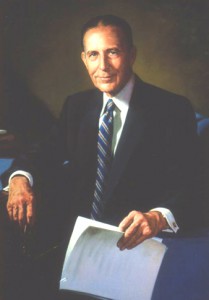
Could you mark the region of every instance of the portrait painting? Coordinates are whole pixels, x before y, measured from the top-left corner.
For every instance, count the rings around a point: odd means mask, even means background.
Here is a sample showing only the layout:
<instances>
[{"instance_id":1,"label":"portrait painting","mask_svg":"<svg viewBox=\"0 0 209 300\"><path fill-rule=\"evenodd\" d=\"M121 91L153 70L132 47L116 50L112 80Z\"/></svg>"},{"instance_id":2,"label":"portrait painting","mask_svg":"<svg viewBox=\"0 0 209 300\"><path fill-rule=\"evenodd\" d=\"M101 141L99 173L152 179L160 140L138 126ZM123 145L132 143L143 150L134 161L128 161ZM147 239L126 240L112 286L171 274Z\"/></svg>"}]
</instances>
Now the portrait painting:
<instances>
[{"instance_id":1,"label":"portrait painting","mask_svg":"<svg viewBox=\"0 0 209 300\"><path fill-rule=\"evenodd\" d=\"M89 150L88 158L84 157L83 149L93 141L93 134L89 134L84 122L79 125L87 105L80 100L80 95L88 95L87 103L91 103L92 91L94 86L109 97L118 93L126 80L125 68L131 68L131 73L136 74L143 96L148 89L148 95L152 95L152 101L145 95L141 104L133 104L134 109L142 110L140 117L144 119L149 117L152 127L145 122L138 125L136 132L130 131L128 140L121 141L127 146L127 154L133 143L137 144L135 155L142 152L145 158L140 160L140 165L147 180L137 183L139 171L135 169L133 160L120 153L116 158L122 159L118 166L119 172L128 172L121 180L121 189L114 194L112 208L116 209L115 199L120 196L122 202L117 207L123 206L128 193L133 196L135 191L140 194L138 183L146 191L143 204L155 190L159 193L149 206L143 205L144 212L159 206L156 199L162 194L166 197L172 193L178 183L180 187L180 192L184 192L183 181L191 193L197 185L198 192L195 196L194 205L188 200L184 205L180 214L174 205L175 200L169 199L169 209L177 215L176 222L172 221L174 229L159 235L160 241L167 247L165 252L152 293L151 300L209 300L209 98L209 3L205 0L200 1L192 0L56 0L2 0L0 4L0 191L0 208L0 300L34 300L35 290L47 289L54 284L58 277L53 277L53 271L57 264L50 264L58 243L58 236L61 231L68 242L71 236L65 225L58 225L63 213L66 217L69 209L79 211L77 203L73 202L70 207L58 201L63 197L68 197L65 185L75 174L68 171L76 165L66 158L63 148L57 152L65 158L61 163L64 169L62 181L57 167L55 172L52 166L43 174L52 180L43 187L48 190L46 194L38 191L35 207L37 219L26 224L14 217L14 205L12 217L7 204L11 172L18 170L19 158L24 169L26 149L31 158L56 130L60 119L69 119L70 135L66 143L72 143L69 153L78 160L78 171L88 177L87 169L91 167L90 162L94 152ZM104 75L99 84L93 69L97 55L104 54L102 47L102 34L109 43L116 32L122 45L126 39L116 26L100 21L80 31L86 23L98 16L116 16L126 21L131 26L134 51L130 57L120 45L108 51L108 60L124 51L124 55L119 62L111 65L108 70L118 71L118 90L114 93L102 88L112 80L112 74ZM167 161L173 159L169 172L173 171L179 163L174 155L184 153L181 165L187 160L189 171L179 171L179 177L165 195L160 190L164 188L161 180L167 180L163 174ZM111 212L104 221L114 226L119 225L123 211L122 208L112 224ZM189 122L194 125L198 148L194 152ZM181 221L191 215L190 229L181 233ZM130 138L144 130L147 134L140 133L142 141L146 141L149 148L145 150L144 143L134 142ZM177 108L175 101L186 104L174 120L172 113ZM88 187L82 182L86 179L78 176L77 180L83 192L89 193ZM53 196L57 200L53 208L45 199ZM70 95L76 95L71 104L71 112L66 103ZM194 171L196 177L194 183L185 177ZM78 130L83 130L85 142L76 136ZM160 170L155 173L146 165L150 163ZM56 141L55 149L62 144L62 134ZM67 243L59 259L59 265L67 250ZM66 293L63 297L54 299L76 299ZM116 186L121 179L111 177ZM43 186L45 182L38 177L38 185ZM40 168L48 163L47 154ZM39 300L53 300L48 295ZM101 44L90 36L101 38ZM197 159L195 170L190 165ZM68 116L63 113L66 106L69 111ZM146 101L150 106L143 112ZM27 204L24 204L22 215L27 209ZM129 190L122 193L125 184ZM158 125L162 127L162 131L155 129ZM40 281L36 288L36 277ZM121 298L111 300L133 300ZM167 140L163 141L165 130ZM169 135L173 135L171 144L165 149L172 139ZM57 180L61 181L55 190ZM138 210L130 204L131 210ZM112 210L108 202L108 212ZM168 128L172 122L174 128ZM137 202L131 199L134 206ZM165 95L169 95L166 103ZM134 285L126 288L134 289ZM101 34L96 31L101 28ZM179 226L180 231L174 230ZM34 295L29 294L34 290ZM122 167L124 160L126 165Z\"/></svg>"}]
</instances>

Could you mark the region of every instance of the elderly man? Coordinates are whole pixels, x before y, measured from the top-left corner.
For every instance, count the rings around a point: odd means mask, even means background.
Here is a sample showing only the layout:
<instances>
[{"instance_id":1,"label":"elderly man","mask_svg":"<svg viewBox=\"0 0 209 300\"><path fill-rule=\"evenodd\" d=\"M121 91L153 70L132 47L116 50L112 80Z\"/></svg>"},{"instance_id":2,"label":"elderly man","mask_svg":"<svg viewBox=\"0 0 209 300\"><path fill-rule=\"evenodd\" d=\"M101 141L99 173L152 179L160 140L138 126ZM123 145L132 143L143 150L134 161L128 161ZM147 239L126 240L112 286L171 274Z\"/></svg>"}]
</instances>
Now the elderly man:
<instances>
[{"instance_id":1,"label":"elderly man","mask_svg":"<svg viewBox=\"0 0 209 300\"><path fill-rule=\"evenodd\" d=\"M190 104L185 98L163 90L143 82L133 71L133 66L136 56L136 50L133 44L131 28L123 19L110 15L104 15L93 18L85 24L82 30L82 51L81 56L90 77L96 89L78 93L69 97L64 105L58 127L52 138L42 146L38 153L17 160L13 167L9 182L9 197L7 207L10 218L21 225L33 224L35 215L35 201L34 190L37 180L47 181L47 174L58 173L58 169L64 164L68 175L60 179L65 187L65 204L60 204L69 222L73 223L78 215L84 216L119 226L125 233L117 245L120 250L131 249L146 239L156 235L163 230L173 232L190 228L199 222L199 217L197 213L195 193L196 181L197 140L194 114Z\"/></svg>"}]
</instances>

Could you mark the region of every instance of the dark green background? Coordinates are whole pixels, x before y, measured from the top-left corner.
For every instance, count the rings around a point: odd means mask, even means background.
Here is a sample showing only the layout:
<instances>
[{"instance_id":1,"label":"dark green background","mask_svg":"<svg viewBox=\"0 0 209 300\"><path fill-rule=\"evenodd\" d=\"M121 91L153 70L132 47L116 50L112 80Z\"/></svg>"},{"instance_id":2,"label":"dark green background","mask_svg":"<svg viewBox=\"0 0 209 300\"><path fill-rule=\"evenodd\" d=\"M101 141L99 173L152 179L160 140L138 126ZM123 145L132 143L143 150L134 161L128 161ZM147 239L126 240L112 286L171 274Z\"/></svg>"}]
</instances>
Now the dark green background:
<instances>
[{"instance_id":1,"label":"dark green background","mask_svg":"<svg viewBox=\"0 0 209 300\"><path fill-rule=\"evenodd\" d=\"M208 1L160 0L146 0L142 1L128 0L67 0L21 0L8 0L0 3L1 23L0 88L1 120L4 119L9 101L21 102L23 98L29 103L33 101L45 104L53 115L57 117L67 95L88 88L91 84L80 59L80 26L91 17L100 14L112 13L125 18L132 25L135 43L138 49L138 56L134 67L137 74L146 81L171 91L184 95L190 99L195 110L209 116L209 103L208 99L209 89L209 6Z\"/></svg>"}]
</instances>

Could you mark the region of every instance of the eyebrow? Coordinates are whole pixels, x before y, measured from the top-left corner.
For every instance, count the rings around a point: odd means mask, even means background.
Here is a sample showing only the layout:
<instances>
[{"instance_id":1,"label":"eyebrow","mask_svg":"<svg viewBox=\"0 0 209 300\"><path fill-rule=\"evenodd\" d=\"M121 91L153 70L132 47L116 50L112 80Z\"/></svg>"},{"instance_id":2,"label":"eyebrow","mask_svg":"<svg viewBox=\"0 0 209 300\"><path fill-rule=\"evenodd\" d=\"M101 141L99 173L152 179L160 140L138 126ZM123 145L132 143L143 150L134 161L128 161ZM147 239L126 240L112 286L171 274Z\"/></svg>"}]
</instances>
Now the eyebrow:
<instances>
[{"instance_id":1,"label":"eyebrow","mask_svg":"<svg viewBox=\"0 0 209 300\"><path fill-rule=\"evenodd\" d=\"M114 47L110 47L104 50L104 51L108 51L115 50L122 51L122 47L116 46L112 46ZM85 53L87 54L93 52L99 52L99 50L95 50L91 49L93 50L89 50Z\"/></svg>"},{"instance_id":2,"label":"eyebrow","mask_svg":"<svg viewBox=\"0 0 209 300\"><path fill-rule=\"evenodd\" d=\"M99 52L96 50L89 50L86 52L87 54L93 52Z\"/></svg>"}]
</instances>

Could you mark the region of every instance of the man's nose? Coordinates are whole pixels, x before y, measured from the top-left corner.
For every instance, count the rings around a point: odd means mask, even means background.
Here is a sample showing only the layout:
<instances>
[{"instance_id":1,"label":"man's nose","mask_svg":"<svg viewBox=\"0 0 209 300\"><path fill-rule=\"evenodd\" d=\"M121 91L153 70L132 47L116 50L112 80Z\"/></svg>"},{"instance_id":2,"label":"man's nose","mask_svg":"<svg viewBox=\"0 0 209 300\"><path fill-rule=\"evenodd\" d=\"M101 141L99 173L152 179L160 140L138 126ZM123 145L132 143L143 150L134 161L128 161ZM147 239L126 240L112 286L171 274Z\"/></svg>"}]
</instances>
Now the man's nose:
<instances>
[{"instance_id":1,"label":"man's nose","mask_svg":"<svg viewBox=\"0 0 209 300\"><path fill-rule=\"evenodd\" d=\"M100 62L99 66L102 71L103 69L103 71L108 69L109 67L109 63L107 55L103 54L100 56Z\"/></svg>"}]
</instances>

